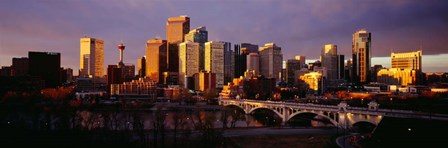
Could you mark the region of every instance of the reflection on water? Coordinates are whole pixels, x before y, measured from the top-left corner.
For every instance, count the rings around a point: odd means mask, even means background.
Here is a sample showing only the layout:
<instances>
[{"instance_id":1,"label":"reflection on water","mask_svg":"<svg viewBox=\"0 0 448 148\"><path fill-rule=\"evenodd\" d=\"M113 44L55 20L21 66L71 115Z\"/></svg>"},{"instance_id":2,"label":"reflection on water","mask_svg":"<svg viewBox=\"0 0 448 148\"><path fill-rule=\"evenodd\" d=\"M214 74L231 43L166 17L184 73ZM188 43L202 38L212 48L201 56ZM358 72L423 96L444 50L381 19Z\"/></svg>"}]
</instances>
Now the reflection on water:
<instances>
[{"instance_id":1,"label":"reflection on water","mask_svg":"<svg viewBox=\"0 0 448 148\"><path fill-rule=\"evenodd\" d=\"M53 112L31 113L10 113L0 118L2 123L15 124L21 124L20 126L31 129L41 128L48 129L74 128L87 129L89 130L99 128L111 130L124 130L143 129L147 130L154 129L156 123L163 123L164 128L167 129L193 130L199 126L206 126L209 128L236 128L253 127L276 126L284 125L281 118L268 110L260 111L256 111L250 114L245 114L242 110L234 109L205 110L187 109L171 109L169 110L147 110L125 111L98 110L94 111L85 110L61 113ZM295 127L300 126L312 127L329 126L319 121L307 119L307 122L288 122L287 125Z\"/></svg>"}]
</instances>

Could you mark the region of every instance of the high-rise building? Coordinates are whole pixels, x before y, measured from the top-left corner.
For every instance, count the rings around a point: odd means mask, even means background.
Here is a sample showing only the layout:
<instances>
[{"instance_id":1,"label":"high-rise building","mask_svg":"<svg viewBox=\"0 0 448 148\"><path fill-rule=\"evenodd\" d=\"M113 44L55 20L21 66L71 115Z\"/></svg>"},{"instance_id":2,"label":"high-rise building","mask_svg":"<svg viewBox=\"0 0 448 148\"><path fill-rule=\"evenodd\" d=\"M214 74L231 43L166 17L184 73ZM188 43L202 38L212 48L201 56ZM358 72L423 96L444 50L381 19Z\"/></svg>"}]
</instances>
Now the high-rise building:
<instances>
[{"instance_id":1,"label":"high-rise building","mask_svg":"<svg viewBox=\"0 0 448 148\"><path fill-rule=\"evenodd\" d=\"M338 55L338 79L345 79L345 56L343 55Z\"/></svg>"},{"instance_id":2,"label":"high-rise building","mask_svg":"<svg viewBox=\"0 0 448 148\"><path fill-rule=\"evenodd\" d=\"M205 66L205 60L204 62L205 57L204 57L205 52L204 45L207 41L208 43L208 32L204 26L200 26L202 27L199 27L190 31L189 33L185 35L185 41L188 42L194 42L199 43L200 49L200 69L203 70L204 70Z\"/></svg>"},{"instance_id":3,"label":"high-rise building","mask_svg":"<svg viewBox=\"0 0 448 148\"><path fill-rule=\"evenodd\" d=\"M249 53L247 56L247 62L246 66L249 71L253 72L253 74L258 75L260 71L260 58L258 53L254 52L253 53Z\"/></svg>"},{"instance_id":4,"label":"high-rise building","mask_svg":"<svg viewBox=\"0 0 448 148\"><path fill-rule=\"evenodd\" d=\"M60 73L61 57L60 53L52 52L38 52L30 51L29 53L28 51L29 63L29 73L31 76L35 76L39 77L43 80L45 81L45 87L55 88L56 87L61 85L61 77Z\"/></svg>"},{"instance_id":5,"label":"high-rise building","mask_svg":"<svg viewBox=\"0 0 448 148\"><path fill-rule=\"evenodd\" d=\"M397 53L391 52L391 68L407 69L420 70L422 69L422 51L420 50L418 51L413 52L409 52Z\"/></svg>"},{"instance_id":6,"label":"high-rise building","mask_svg":"<svg viewBox=\"0 0 448 148\"><path fill-rule=\"evenodd\" d=\"M184 41L189 42L193 42L205 44L203 43L208 42L208 31L207 31L205 26L201 26L195 29L190 30L185 36Z\"/></svg>"},{"instance_id":7,"label":"high-rise building","mask_svg":"<svg viewBox=\"0 0 448 148\"><path fill-rule=\"evenodd\" d=\"M282 71L282 66L283 56L281 52L281 47L279 47L274 43L267 43L262 48L261 46L259 50L260 58L260 74L263 75L268 78L275 78L277 82L278 81L280 80L280 74Z\"/></svg>"},{"instance_id":8,"label":"high-rise building","mask_svg":"<svg viewBox=\"0 0 448 148\"><path fill-rule=\"evenodd\" d=\"M229 42L224 42L224 84L231 82L234 77L235 65L234 56L234 52L231 48L231 43Z\"/></svg>"},{"instance_id":9,"label":"high-rise building","mask_svg":"<svg viewBox=\"0 0 448 148\"><path fill-rule=\"evenodd\" d=\"M338 79L338 59L337 50L337 46L333 44L327 44L322 47L321 56L322 67L325 67L327 71L327 80L333 80Z\"/></svg>"},{"instance_id":10,"label":"high-rise building","mask_svg":"<svg viewBox=\"0 0 448 148\"><path fill-rule=\"evenodd\" d=\"M166 30L167 46L168 58L167 56L168 66L168 70L171 72L178 72L179 68L179 45L177 44L184 42L184 38L186 34L190 31L190 18L186 16L179 16L177 17L172 17L168 18L166 25Z\"/></svg>"},{"instance_id":11,"label":"high-rise building","mask_svg":"<svg viewBox=\"0 0 448 148\"><path fill-rule=\"evenodd\" d=\"M79 77L91 77L93 78L100 77L100 78L104 76L104 42L102 39L98 39L94 38L85 37L80 39L80 66Z\"/></svg>"},{"instance_id":12,"label":"high-rise building","mask_svg":"<svg viewBox=\"0 0 448 148\"><path fill-rule=\"evenodd\" d=\"M145 57L147 56L142 56L144 57L139 58L137 62L138 73L138 77L142 78L146 76L146 59Z\"/></svg>"},{"instance_id":13,"label":"high-rise building","mask_svg":"<svg viewBox=\"0 0 448 148\"><path fill-rule=\"evenodd\" d=\"M168 70L169 72L173 72L177 73L179 69L179 44L175 43L168 43L168 61L167 66L168 64Z\"/></svg>"},{"instance_id":14,"label":"high-rise building","mask_svg":"<svg viewBox=\"0 0 448 148\"><path fill-rule=\"evenodd\" d=\"M235 54L234 59L235 62L233 63L236 65L234 70L235 70L234 76L235 78L239 78L240 76L244 76L244 74L247 69L246 65L247 61L247 55L252 52L257 52L258 54L258 45L256 45L248 43L243 43L239 44L236 44L234 47Z\"/></svg>"},{"instance_id":15,"label":"high-rise building","mask_svg":"<svg viewBox=\"0 0 448 148\"><path fill-rule=\"evenodd\" d=\"M216 81L217 87L222 88L224 85L224 51L225 43L223 42L219 42L211 41L205 43L205 59L204 63L205 71L216 74Z\"/></svg>"},{"instance_id":16,"label":"high-rise building","mask_svg":"<svg viewBox=\"0 0 448 148\"><path fill-rule=\"evenodd\" d=\"M183 87L187 88L187 86L194 86L194 82L190 82L189 80L193 77L193 75L200 72L199 63L199 43L189 42L184 42L180 44L179 45L179 80L178 84Z\"/></svg>"},{"instance_id":17,"label":"high-rise building","mask_svg":"<svg viewBox=\"0 0 448 148\"><path fill-rule=\"evenodd\" d=\"M28 75L29 71L29 59L25 57L21 57L23 58L13 58L12 61L12 67L11 65L12 71L12 75L15 76L23 76Z\"/></svg>"},{"instance_id":18,"label":"high-rise building","mask_svg":"<svg viewBox=\"0 0 448 148\"><path fill-rule=\"evenodd\" d=\"M285 75L286 83L287 81L288 85L295 85L295 84L297 77L295 77L295 73L296 71L301 69L301 62L300 60L292 59L288 59L286 62Z\"/></svg>"},{"instance_id":19,"label":"high-rise building","mask_svg":"<svg viewBox=\"0 0 448 148\"><path fill-rule=\"evenodd\" d=\"M73 81L74 80L73 77L73 69L69 68L65 68L67 69L64 69L64 73L63 73L65 76L65 82L68 82L69 83Z\"/></svg>"},{"instance_id":20,"label":"high-rise building","mask_svg":"<svg viewBox=\"0 0 448 148\"><path fill-rule=\"evenodd\" d=\"M177 17L172 17L168 18L166 25L166 32L167 42L170 43L180 43L185 41L184 38L185 34L187 34L190 30L190 18L186 16L179 16Z\"/></svg>"},{"instance_id":21,"label":"high-rise building","mask_svg":"<svg viewBox=\"0 0 448 148\"><path fill-rule=\"evenodd\" d=\"M146 51L146 76L157 83L161 83L164 81L163 78L163 73L167 71L167 66L168 68L167 61L167 51L166 53L167 45L167 41L165 40L157 39L147 40Z\"/></svg>"},{"instance_id":22,"label":"high-rise building","mask_svg":"<svg viewBox=\"0 0 448 148\"><path fill-rule=\"evenodd\" d=\"M304 66L306 63L305 64L306 56L297 55L296 54L295 59L300 61L300 68L304 68Z\"/></svg>"},{"instance_id":23,"label":"high-rise building","mask_svg":"<svg viewBox=\"0 0 448 148\"><path fill-rule=\"evenodd\" d=\"M353 77L354 82L359 83L368 83L369 81L370 76L371 52L371 33L366 30L363 29L356 32L352 35L353 38L352 43L352 47L353 69Z\"/></svg>"}]
</instances>

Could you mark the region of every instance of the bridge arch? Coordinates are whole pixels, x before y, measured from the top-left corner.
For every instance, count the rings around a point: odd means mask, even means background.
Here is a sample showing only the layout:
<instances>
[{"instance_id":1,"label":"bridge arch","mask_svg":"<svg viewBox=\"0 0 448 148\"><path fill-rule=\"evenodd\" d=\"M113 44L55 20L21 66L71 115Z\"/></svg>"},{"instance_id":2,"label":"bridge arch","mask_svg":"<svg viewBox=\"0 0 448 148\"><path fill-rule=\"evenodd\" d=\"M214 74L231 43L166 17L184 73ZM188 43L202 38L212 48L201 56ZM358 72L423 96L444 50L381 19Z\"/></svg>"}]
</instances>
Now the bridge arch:
<instances>
[{"instance_id":1,"label":"bridge arch","mask_svg":"<svg viewBox=\"0 0 448 148\"><path fill-rule=\"evenodd\" d=\"M322 117L328 120L336 127L338 126L338 122L328 116L323 114L319 112L313 111L298 111L290 115L289 116L286 120L287 122L294 117L300 114L310 113L312 114L316 114L314 115Z\"/></svg>"},{"instance_id":2,"label":"bridge arch","mask_svg":"<svg viewBox=\"0 0 448 148\"><path fill-rule=\"evenodd\" d=\"M248 114L248 112L241 106L234 104L226 104L228 105L224 105L224 107L233 108L231 107L237 108L241 110L246 114Z\"/></svg>"},{"instance_id":3,"label":"bridge arch","mask_svg":"<svg viewBox=\"0 0 448 148\"><path fill-rule=\"evenodd\" d=\"M283 118L283 115L281 113L274 109L266 107L262 106L264 107L255 107L250 109L247 113L251 113L256 110L259 109L266 109L272 111L278 116L281 118Z\"/></svg>"},{"instance_id":4,"label":"bridge arch","mask_svg":"<svg viewBox=\"0 0 448 148\"><path fill-rule=\"evenodd\" d=\"M221 104L225 107L237 107L241 109L247 114L249 113L249 111L248 113L244 106L242 106L239 104L227 103L229 104Z\"/></svg>"}]
</instances>

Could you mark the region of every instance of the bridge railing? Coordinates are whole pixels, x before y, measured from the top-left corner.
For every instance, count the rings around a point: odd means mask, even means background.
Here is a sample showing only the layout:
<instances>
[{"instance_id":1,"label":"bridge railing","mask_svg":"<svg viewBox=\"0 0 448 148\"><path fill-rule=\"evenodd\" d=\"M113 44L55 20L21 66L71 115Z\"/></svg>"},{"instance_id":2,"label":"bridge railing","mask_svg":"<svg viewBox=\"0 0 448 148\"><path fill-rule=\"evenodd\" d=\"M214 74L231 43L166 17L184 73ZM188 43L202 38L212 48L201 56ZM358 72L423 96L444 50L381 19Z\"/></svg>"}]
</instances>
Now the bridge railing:
<instances>
[{"instance_id":1,"label":"bridge railing","mask_svg":"<svg viewBox=\"0 0 448 148\"><path fill-rule=\"evenodd\" d=\"M350 106L346 108L346 112L361 114L372 115L381 115L393 117L416 118L425 118L429 119L431 118L448 120L448 115L446 114L441 114L431 113L416 111L404 110L388 109L384 109L370 110L369 108L365 107L350 107ZM235 102L235 104L240 103L260 103L266 106L281 107L287 107L313 110L330 111L340 111L338 106L330 105L326 105L307 103L284 102L282 101L265 101L253 100L241 99L239 100L221 100L224 101Z\"/></svg>"}]
</instances>

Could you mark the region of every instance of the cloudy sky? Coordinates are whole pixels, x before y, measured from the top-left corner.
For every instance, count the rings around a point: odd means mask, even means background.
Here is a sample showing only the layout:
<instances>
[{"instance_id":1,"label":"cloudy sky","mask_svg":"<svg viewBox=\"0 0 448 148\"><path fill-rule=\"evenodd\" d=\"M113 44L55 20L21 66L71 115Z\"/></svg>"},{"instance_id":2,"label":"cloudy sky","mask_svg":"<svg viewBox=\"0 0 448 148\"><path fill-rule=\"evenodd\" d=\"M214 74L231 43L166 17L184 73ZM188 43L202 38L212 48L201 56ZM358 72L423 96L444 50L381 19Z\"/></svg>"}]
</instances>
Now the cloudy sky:
<instances>
[{"instance_id":1,"label":"cloudy sky","mask_svg":"<svg viewBox=\"0 0 448 148\"><path fill-rule=\"evenodd\" d=\"M327 43L332 43L338 45L338 52L348 57L351 53L351 36L355 31L364 28L372 33L372 53L374 57L373 64L381 64L390 68L390 51L404 52L417 50L422 46L424 55L423 64L423 71L448 71L448 1L443 0L291 0L139 0L0 0L0 66L10 66L12 57L26 57L28 51L53 51L62 53L62 66L72 68L76 71L79 67L79 38L85 36L105 39L105 65L118 63L118 52L116 46L122 39L126 46L125 55L125 62L135 64L138 58L145 54L145 41L156 37L165 38L165 24L168 17L183 15L188 15L191 20L191 28L206 26L209 33L209 40L219 40L234 43L248 42L260 45L269 42L273 42L282 47L284 59L292 58L296 55L305 55L309 59L317 59L320 53L321 46Z\"/></svg>"}]
</instances>

